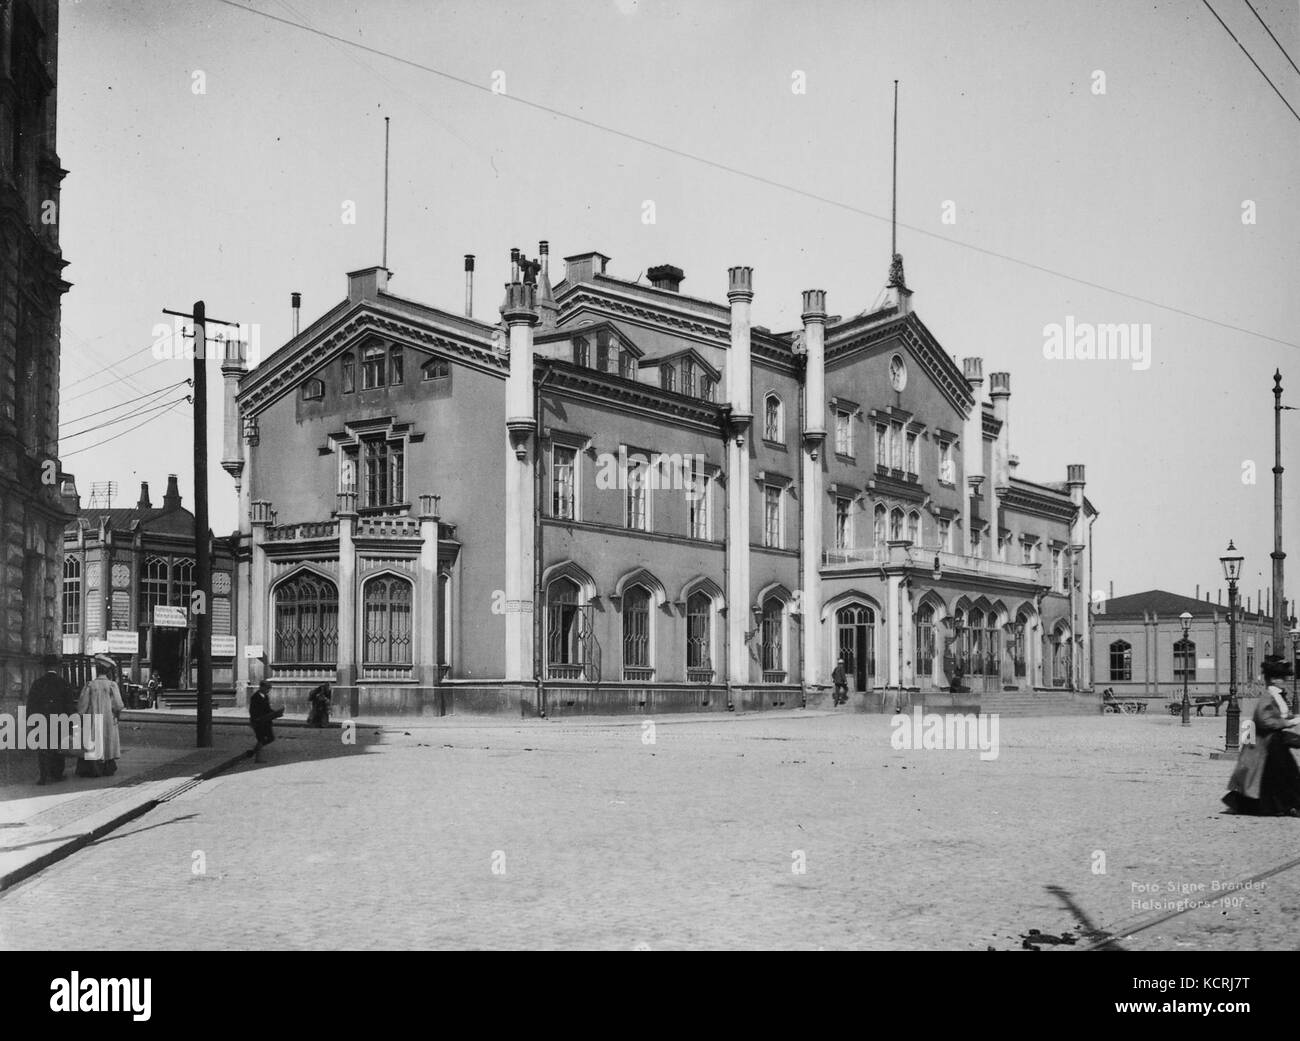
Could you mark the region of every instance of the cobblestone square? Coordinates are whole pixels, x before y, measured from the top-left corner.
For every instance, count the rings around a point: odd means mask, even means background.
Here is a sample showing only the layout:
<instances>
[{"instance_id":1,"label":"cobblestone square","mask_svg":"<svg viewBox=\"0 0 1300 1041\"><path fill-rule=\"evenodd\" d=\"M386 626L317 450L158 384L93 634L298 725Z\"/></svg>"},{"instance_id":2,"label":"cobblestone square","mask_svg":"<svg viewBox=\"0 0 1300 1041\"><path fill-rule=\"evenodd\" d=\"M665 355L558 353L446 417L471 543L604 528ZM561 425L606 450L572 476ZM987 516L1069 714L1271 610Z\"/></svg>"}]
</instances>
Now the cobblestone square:
<instances>
[{"instance_id":1,"label":"cobblestone square","mask_svg":"<svg viewBox=\"0 0 1300 1041\"><path fill-rule=\"evenodd\" d=\"M1285 929L1300 910L1300 880L1288 869L1244 889L1239 884L1296 857L1300 820L1232 817L1218 812L1231 763L1208 758L1223 742L1223 720L1206 717L1184 730L1170 717L1002 718L997 759L982 760L976 750L899 750L891 747L889 716L777 712L744 716L568 721L414 720L343 745L339 732L283 728L262 765L248 762L196 787L0 896L0 947L56 949L701 948L1019 950L1028 931L1077 937L1076 950L1100 934L1148 922L1188 900L1205 903L1118 943L1126 949L1291 949Z\"/></svg>"}]
</instances>

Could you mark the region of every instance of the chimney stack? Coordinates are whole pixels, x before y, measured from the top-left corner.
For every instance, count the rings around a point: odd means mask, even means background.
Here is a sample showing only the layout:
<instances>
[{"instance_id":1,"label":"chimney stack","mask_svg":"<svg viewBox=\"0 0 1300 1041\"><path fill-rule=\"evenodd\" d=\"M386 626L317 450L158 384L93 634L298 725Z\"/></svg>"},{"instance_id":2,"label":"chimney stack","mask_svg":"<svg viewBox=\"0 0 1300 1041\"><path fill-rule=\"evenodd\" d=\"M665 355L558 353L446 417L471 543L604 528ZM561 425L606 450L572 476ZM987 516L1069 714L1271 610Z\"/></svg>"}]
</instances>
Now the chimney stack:
<instances>
[{"instance_id":1,"label":"chimney stack","mask_svg":"<svg viewBox=\"0 0 1300 1041\"><path fill-rule=\"evenodd\" d=\"M137 509L142 510L150 510L153 508L150 499L148 482L141 482L141 492L139 500L137 503Z\"/></svg>"},{"instance_id":2,"label":"chimney stack","mask_svg":"<svg viewBox=\"0 0 1300 1041\"><path fill-rule=\"evenodd\" d=\"M680 285L684 278L683 270L673 265L665 264L649 268L646 273L651 283L655 288L675 293L680 292Z\"/></svg>"},{"instance_id":3,"label":"chimney stack","mask_svg":"<svg viewBox=\"0 0 1300 1041\"><path fill-rule=\"evenodd\" d=\"M962 369L973 403L963 423L961 459L964 485L961 490L963 511L962 516L962 532L967 544L960 551L969 554L973 534L971 497L979 492L984 479L982 390L983 384L982 357L968 357L963 359ZM986 505L984 521L992 520L992 510Z\"/></svg>"},{"instance_id":4,"label":"chimney stack","mask_svg":"<svg viewBox=\"0 0 1300 1041\"><path fill-rule=\"evenodd\" d=\"M993 457L994 483L996 487L1005 487L1009 485L1009 417L1010 377L1008 372L996 372L990 374L990 397L992 402L994 415L1000 424L994 447Z\"/></svg>"},{"instance_id":5,"label":"chimney stack","mask_svg":"<svg viewBox=\"0 0 1300 1041\"><path fill-rule=\"evenodd\" d=\"M473 317L473 279L475 264L475 256L467 253L464 257L465 285L465 317Z\"/></svg>"},{"instance_id":6,"label":"chimney stack","mask_svg":"<svg viewBox=\"0 0 1300 1041\"><path fill-rule=\"evenodd\" d=\"M163 502L163 509L168 510L180 509L181 505L181 498L178 485L178 479L176 474L169 474L166 491Z\"/></svg>"},{"instance_id":7,"label":"chimney stack","mask_svg":"<svg viewBox=\"0 0 1300 1041\"><path fill-rule=\"evenodd\" d=\"M537 305L539 316L539 330L545 332L553 331L558 326L559 308L554 298L552 287L549 277L549 241L541 240L538 245L540 267L537 274Z\"/></svg>"},{"instance_id":8,"label":"chimney stack","mask_svg":"<svg viewBox=\"0 0 1300 1041\"><path fill-rule=\"evenodd\" d=\"M301 296L300 292L295 291L291 293L292 325L293 334L295 337L299 334L300 328L300 318Z\"/></svg>"}]
</instances>

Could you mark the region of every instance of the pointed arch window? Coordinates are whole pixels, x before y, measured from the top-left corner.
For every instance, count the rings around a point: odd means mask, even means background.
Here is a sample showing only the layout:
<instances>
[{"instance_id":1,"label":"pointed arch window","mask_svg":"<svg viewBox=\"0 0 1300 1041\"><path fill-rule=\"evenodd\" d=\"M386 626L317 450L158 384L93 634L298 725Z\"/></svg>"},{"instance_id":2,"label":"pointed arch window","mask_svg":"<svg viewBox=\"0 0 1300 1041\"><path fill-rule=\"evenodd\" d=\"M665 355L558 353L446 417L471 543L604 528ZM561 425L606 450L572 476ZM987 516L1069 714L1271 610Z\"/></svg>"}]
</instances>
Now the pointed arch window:
<instances>
[{"instance_id":1,"label":"pointed arch window","mask_svg":"<svg viewBox=\"0 0 1300 1041\"><path fill-rule=\"evenodd\" d=\"M651 593L640 585L629 588L624 594L622 602L623 650L624 679L649 679L643 673L652 671L651 652L651 614L650 609Z\"/></svg>"},{"instance_id":2,"label":"pointed arch window","mask_svg":"<svg viewBox=\"0 0 1300 1041\"><path fill-rule=\"evenodd\" d=\"M883 504L877 504L874 510L874 518L873 537L875 547L879 550L884 546L887 536L888 511Z\"/></svg>"},{"instance_id":3,"label":"pointed arch window","mask_svg":"<svg viewBox=\"0 0 1300 1041\"><path fill-rule=\"evenodd\" d=\"M687 599L687 670L707 670L711 673L713 668L711 658L713 599L705 592L699 589Z\"/></svg>"},{"instance_id":4,"label":"pointed arch window","mask_svg":"<svg viewBox=\"0 0 1300 1041\"><path fill-rule=\"evenodd\" d=\"M333 583L312 573L302 572L279 584L275 592L275 662L279 664L314 664L331 665L337 663L338 631L338 593Z\"/></svg>"},{"instance_id":5,"label":"pointed arch window","mask_svg":"<svg viewBox=\"0 0 1300 1041\"><path fill-rule=\"evenodd\" d=\"M890 514L890 525L889 527L891 540L901 540L903 537L904 523L904 514L901 508L895 507Z\"/></svg>"},{"instance_id":6,"label":"pointed arch window","mask_svg":"<svg viewBox=\"0 0 1300 1041\"><path fill-rule=\"evenodd\" d=\"M553 579L547 588L547 664L549 677L555 679L580 679L595 680L599 678L600 662L599 646L595 639L592 622L592 606L579 603L579 586L566 576Z\"/></svg>"},{"instance_id":7,"label":"pointed arch window","mask_svg":"<svg viewBox=\"0 0 1300 1041\"><path fill-rule=\"evenodd\" d=\"M409 665L412 661L412 588L410 582L394 576L379 576L368 581L364 587L363 602L365 645L365 665Z\"/></svg>"},{"instance_id":8,"label":"pointed arch window","mask_svg":"<svg viewBox=\"0 0 1300 1041\"><path fill-rule=\"evenodd\" d=\"M80 632L82 592L82 570L80 561L75 557L68 556L64 559L62 593L62 633L68 635L74 635Z\"/></svg>"},{"instance_id":9,"label":"pointed arch window","mask_svg":"<svg viewBox=\"0 0 1300 1041\"><path fill-rule=\"evenodd\" d=\"M770 596L764 601L761 611L761 642L763 677L765 682L783 682L785 678L785 604L777 596Z\"/></svg>"},{"instance_id":10,"label":"pointed arch window","mask_svg":"<svg viewBox=\"0 0 1300 1041\"><path fill-rule=\"evenodd\" d=\"M140 575L138 603L139 607L138 616L142 625L150 625L153 621L153 607L161 605L167 605L170 570L167 558L151 554L145 560Z\"/></svg>"},{"instance_id":11,"label":"pointed arch window","mask_svg":"<svg viewBox=\"0 0 1300 1041\"><path fill-rule=\"evenodd\" d=\"M916 510L909 513L907 520L907 538L915 546L919 546L920 542L920 530L921 520L920 515Z\"/></svg>"},{"instance_id":12,"label":"pointed arch window","mask_svg":"<svg viewBox=\"0 0 1300 1041\"><path fill-rule=\"evenodd\" d=\"M783 443L785 439L784 434L783 407L780 397L773 393L765 396L764 409L764 439L770 442Z\"/></svg>"},{"instance_id":13,"label":"pointed arch window","mask_svg":"<svg viewBox=\"0 0 1300 1041\"><path fill-rule=\"evenodd\" d=\"M1132 649L1130 644L1123 640L1116 640L1109 645L1109 665L1110 681L1125 682L1132 680Z\"/></svg>"},{"instance_id":14,"label":"pointed arch window","mask_svg":"<svg viewBox=\"0 0 1300 1041\"><path fill-rule=\"evenodd\" d=\"M916 614L915 631L916 658L915 669L915 677L921 681L928 681L933 677L936 648L935 643L935 609L931 603L923 603Z\"/></svg>"}]
</instances>

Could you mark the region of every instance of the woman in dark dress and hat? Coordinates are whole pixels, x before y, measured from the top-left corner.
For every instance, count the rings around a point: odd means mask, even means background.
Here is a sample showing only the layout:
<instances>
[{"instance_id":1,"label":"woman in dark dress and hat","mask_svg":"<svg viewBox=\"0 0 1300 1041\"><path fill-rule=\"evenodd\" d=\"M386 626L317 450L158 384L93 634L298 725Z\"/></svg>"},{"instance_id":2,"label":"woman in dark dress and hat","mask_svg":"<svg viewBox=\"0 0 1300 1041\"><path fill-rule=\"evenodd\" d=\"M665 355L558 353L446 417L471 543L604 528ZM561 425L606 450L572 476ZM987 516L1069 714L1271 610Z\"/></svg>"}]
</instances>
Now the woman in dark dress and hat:
<instances>
[{"instance_id":1,"label":"woman in dark dress and hat","mask_svg":"<svg viewBox=\"0 0 1300 1041\"><path fill-rule=\"evenodd\" d=\"M271 709L269 695L273 684L264 678L259 684L255 693L250 697L249 706L250 724L257 740L252 756L255 762L262 762L262 749L274 740L273 721L284 714L284 709Z\"/></svg>"},{"instance_id":2,"label":"woman in dark dress and hat","mask_svg":"<svg viewBox=\"0 0 1300 1041\"><path fill-rule=\"evenodd\" d=\"M1300 719L1290 712L1281 683L1292 671L1291 665L1279 656L1267 655L1262 664L1262 673L1268 689L1259 699L1252 718L1253 733L1242 739L1237 765L1230 779L1228 792L1222 799L1231 813L1272 816L1287 815L1300 817L1300 772L1291 749L1300 746Z\"/></svg>"}]
</instances>

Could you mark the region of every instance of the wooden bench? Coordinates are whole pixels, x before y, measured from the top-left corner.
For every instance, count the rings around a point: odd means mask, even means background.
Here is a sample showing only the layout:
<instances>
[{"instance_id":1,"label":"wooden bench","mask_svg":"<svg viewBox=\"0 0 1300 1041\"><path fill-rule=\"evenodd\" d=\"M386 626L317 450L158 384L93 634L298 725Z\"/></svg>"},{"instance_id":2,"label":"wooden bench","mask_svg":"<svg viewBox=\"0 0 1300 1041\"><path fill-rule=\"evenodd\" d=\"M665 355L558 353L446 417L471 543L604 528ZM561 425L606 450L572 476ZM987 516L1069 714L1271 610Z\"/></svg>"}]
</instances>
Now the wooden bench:
<instances>
[{"instance_id":1,"label":"wooden bench","mask_svg":"<svg viewBox=\"0 0 1300 1041\"><path fill-rule=\"evenodd\" d=\"M1196 709L1196 716L1201 716L1205 708L1213 706L1216 718L1219 714L1219 707L1229 699L1226 695L1198 696L1189 697L1189 704ZM1180 715L1182 708L1182 702L1181 698L1170 703L1169 707L1171 715Z\"/></svg>"}]
</instances>

